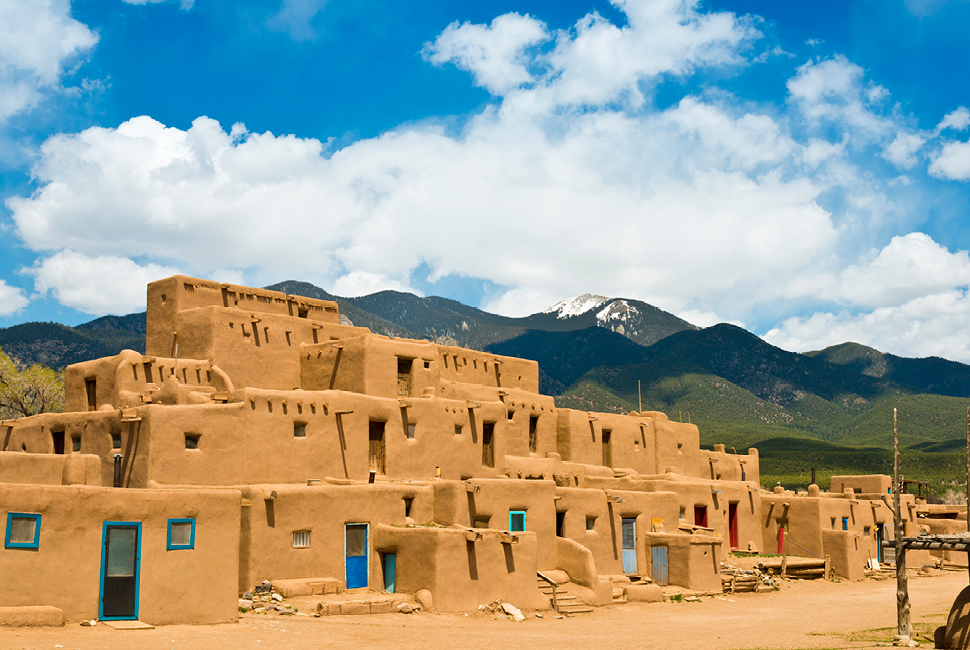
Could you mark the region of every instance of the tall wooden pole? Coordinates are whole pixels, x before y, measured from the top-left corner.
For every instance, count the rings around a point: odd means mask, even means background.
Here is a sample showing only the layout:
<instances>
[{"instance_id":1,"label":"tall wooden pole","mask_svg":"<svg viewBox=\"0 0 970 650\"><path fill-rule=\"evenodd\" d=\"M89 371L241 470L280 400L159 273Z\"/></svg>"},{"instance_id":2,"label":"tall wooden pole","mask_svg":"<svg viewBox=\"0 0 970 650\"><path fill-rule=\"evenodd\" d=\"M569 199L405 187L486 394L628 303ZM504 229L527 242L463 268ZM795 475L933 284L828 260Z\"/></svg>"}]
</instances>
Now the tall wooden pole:
<instances>
[{"instance_id":1,"label":"tall wooden pole","mask_svg":"<svg viewBox=\"0 0 970 650\"><path fill-rule=\"evenodd\" d=\"M967 529L970 534L970 406L967 409L967 486L967 502L966 506L967 520ZM970 562L968 562L968 573L970 573ZM968 553L968 559L970 559L970 553Z\"/></svg>"},{"instance_id":2,"label":"tall wooden pole","mask_svg":"<svg viewBox=\"0 0 970 650\"><path fill-rule=\"evenodd\" d=\"M893 489L895 554L897 585L897 634L893 645L908 645L912 638L912 629L907 577L906 573L905 552L903 545L904 534L900 498L901 491L899 445L897 427L897 409L894 408L893 430L894 450L894 466Z\"/></svg>"}]
</instances>

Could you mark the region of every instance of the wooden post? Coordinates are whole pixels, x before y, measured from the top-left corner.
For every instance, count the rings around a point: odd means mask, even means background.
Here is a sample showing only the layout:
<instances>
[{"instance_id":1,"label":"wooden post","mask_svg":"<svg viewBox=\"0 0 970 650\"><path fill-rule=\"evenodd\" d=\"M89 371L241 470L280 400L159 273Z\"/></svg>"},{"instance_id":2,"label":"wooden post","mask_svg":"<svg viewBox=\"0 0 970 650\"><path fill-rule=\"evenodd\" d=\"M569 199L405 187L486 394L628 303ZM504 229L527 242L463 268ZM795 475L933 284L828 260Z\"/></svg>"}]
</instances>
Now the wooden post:
<instances>
[{"instance_id":1,"label":"wooden post","mask_svg":"<svg viewBox=\"0 0 970 650\"><path fill-rule=\"evenodd\" d=\"M900 469L899 446L897 427L897 409L894 408L893 430L894 450L894 476L893 487L896 579L897 577L897 633L894 639L894 645L909 645L912 639L912 628L905 558L905 550L903 544L904 533L900 500Z\"/></svg>"},{"instance_id":2,"label":"wooden post","mask_svg":"<svg viewBox=\"0 0 970 650\"><path fill-rule=\"evenodd\" d=\"M642 413L642 399L641 384L641 380L638 379L638 404L639 408L638 413ZM968 436L970 436L970 409L968 409ZM968 451L968 472L970 472L970 451ZM970 447L967 448L970 450Z\"/></svg>"},{"instance_id":3,"label":"wooden post","mask_svg":"<svg viewBox=\"0 0 970 650\"><path fill-rule=\"evenodd\" d=\"M966 453L967 471L967 499L966 509L967 529L970 534L970 406L967 409L967 449ZM970 561L968 561L968 573L970 573ZM970 560L970 552L968 552L968 560Z\"/></svg>"}]
</instances>

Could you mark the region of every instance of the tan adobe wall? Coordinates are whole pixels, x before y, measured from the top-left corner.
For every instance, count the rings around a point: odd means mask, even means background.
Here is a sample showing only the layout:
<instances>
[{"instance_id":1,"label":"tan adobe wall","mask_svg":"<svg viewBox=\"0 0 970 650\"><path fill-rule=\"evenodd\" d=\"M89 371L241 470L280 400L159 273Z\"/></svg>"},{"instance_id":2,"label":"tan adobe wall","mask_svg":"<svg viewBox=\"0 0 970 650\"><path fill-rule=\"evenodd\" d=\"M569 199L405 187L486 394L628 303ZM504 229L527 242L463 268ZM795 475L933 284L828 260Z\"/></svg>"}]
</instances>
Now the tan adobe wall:
<instances>
[{"instance_id":1,"label":"tan adobe wall","mask_svg":"<svg viewBox=\"0 0 970 650\"><path fill-rule=\"evenodd\" d=\"M175 316L178 312L205 307L222 307L266 314L281 315L332 324L339 324L339 310L335 302L288 295L278 292L216 282L183 276L173 276L149 284L147 292L147 322L146 353L157 356L174 356L172 349L172 334L174 330Z\"/></svg>"},{"instance_id":2,"label":"tan adobe wall","mask_svg":"<svg viewBox=\"0 0 970 650\"><path fill-rule=\"evenodd\" d=\"M892 488L892 477L885 475L845 475L843 476L832 476L830 482L830 492L835 493L841 493L851 487L856 494L877 495L887 495L891 494Z\"/></svg>"},{"instance_id":3,"label":"tan adobe wall","mask_svg":"<svg viewBox=\"0 0 970 650\"><path fill-rule=\"evenodd\" d=\"M177 379L185 391L198 393L195 401L208 401L214 393L231 391L233 386L227 375L205 359L149 357L130 350L125 350L118 355L68 366L65 372L65 412L82 412L95 410L128 408L152 402L152 395L160 390L166 378L177 373ZM95 397L94 409L89 401L91 396Z\"/></svg>"},{"instance_id":4,"label":"tan adobe wall","mask_svg":"<svg viewBox=\"0 0 970 650\"><path fill-rule=\"evenodd\" d=\"M369 538L369 571L372 579L369 584L379 588L383 585L379 556L374 552L374 527L379 523L402 526L410 522L427 523L431 521L433 510L433 491L427 484L331 485L324 482L313 486L273 485L242 487L244 500L242 531L244 542L243 566L240 571L239 591L243 592L264 580L299 578L335 578L343 584L345 579L344 526L349 523L369 524L371 531ZM309 548L293 548L294 531L310 531L310 544ZM406 498L412 499L410 521L406 516ZM407 574L398 564L399 579Z\"/></svg>"},{"instance_id":5,"label":"tan adobe wall","mask_svg":"<svg viewBox=\"0 0 970 650\"><path fill-rule=\"evenodd\" d=\"M100 486L102 482L101 461L97 456L77 454L57 455L46 453L0 452L0 483L13 484L57 485L87 485Z\"/></svg>"},{"instance_id":6,"label":"tan adobe wall","mask_svg":"<svg viewBox=\"0 0 970 650\"><path fill-rule=\"evenodd\" d=\"M25 577L3 597L7 606L51 605L62 609L67 621L98 618L103 526L104 521L142 522L139 600L139 619L150 624L229 622L236 620L238 571L240 493L235 490L160 490L140 491L81 486L32 486L0 484L0 524L5 525L7 512L41 514L38 549L0 548L0 575ZM195 549L166 551L168 518L196 518Z\"/></svg>"},{"instance_id":7,"label":"tan adobe wall","mask_svg":"<svg viewBox=\"0 0 970 650\"><path fill-rule=\"evenodd\" d=\"M538 589L536 579L537 538L532 532L515 533L515 543L504 543L511 538L496 531L471 532L458 529L436 528L397 528L381 524L376 527L376 550L397 553L397 590L413 593L420 589L429 589L434 596L434 609L445 612L475 611L479 605L500 599L526 609L548 608L548 601Z\"/></svg>"},{"instance_id":8,"label":"tan adobe wall","mask_svg":"<svg viewBox=\"0 0 970 650\"><path fill-rule=\"evenodd\" d=\"M532 360L490 354L454 346L437 345L437 351L441 362L440 375L444 380L502 388L517 388L534 393L538 393L538 363Z\"/></svg>"}]
</instances>

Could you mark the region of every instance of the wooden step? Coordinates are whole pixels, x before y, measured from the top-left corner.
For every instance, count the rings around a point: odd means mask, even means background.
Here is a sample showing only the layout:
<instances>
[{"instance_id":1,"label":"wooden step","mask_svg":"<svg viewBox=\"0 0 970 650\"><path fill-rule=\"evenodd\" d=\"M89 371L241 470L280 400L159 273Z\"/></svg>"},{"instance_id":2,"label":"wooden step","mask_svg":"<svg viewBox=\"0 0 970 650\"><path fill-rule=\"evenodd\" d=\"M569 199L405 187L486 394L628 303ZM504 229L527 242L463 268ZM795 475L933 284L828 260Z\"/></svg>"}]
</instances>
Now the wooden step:
<instances>
[{"instance_id":1,"label":"wooden step","mask_svg":"<svg viewBox=\"0 0 970 650\"><path fill-rule=\"evenodd\" d=\"M559 613L565 615L583 614L592 612L594 608L581 603L577 603L575 604L570 604L566 605L560 604L560 608Z\"/></svg>"}]
</instances>

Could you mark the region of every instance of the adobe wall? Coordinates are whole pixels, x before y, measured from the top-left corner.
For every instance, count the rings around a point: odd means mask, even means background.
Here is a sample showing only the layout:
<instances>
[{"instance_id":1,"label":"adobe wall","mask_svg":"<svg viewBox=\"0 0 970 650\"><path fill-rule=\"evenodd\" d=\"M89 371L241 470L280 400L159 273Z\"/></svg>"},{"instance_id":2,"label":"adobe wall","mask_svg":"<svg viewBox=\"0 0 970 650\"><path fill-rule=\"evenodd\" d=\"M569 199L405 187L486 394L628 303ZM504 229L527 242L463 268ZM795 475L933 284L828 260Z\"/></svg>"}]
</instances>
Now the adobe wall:
<instances>
[{"instance_id":1,"label":"adobe wall","mask_svg":"<svg viewBox=\"0 0 970 650\"><path fill-rule=\"evenodd\" d=\"M368 542L371 548L369 568L370 585L380 590L383 586L379 557L374 551L374 527L379 523L400 526L415 522L425 524L432 520L434 494L431 487L423 483L335 485L323 482L313 485L256 485L241 487L244 498L242 533L244 552L240 560L238 589L240 593L265 580L305 578L330 578L338 580L345 586L344 525L351 523L369 524L371 533ZM293 548L293 531L310 531L310 546L306 548ZM406 517L406 498L413 499L410 518ZM399 565L398 576L404 575Z\"/></svg>"},{"instance_id":2,"label":"adobe wall","mask_svg":"<svg viewBox=\"0 0 970 650\"><path fill-rule=\"evenodd\" d=\"M336 303L297 296L289 296L280 292L215 282L186 276L173 276L149 284L147 290L147 324L146 351L149 355L162 356L174 356L172 349L175 315L181 311L207 307L223 307L270 315L286 316L333 324L339 324L339 311Z\"/></svg>"},{"instance_id":3,"label":"adobe wall","mask_svg":"<svg viewBox=\"0 0 970 650\"><path fill-rule=\"evenodd\" d=\"M500 356L454 346L436 345L441 362L440 376L443 380L487 386L506 389L517 388L532 393L538 393L538 365L536 361L514 357Z\"/></svg>"},{"instance_id":4,"label":"adobe wall","mask_svg":"<svg viewBox=\"0 0 970 650\"><path fill-rule=\"evenodd\" d=\"M3 602L7 606L51 605L62 609L67 621L98 618L104 521L142 522L139 600L139 619L149 624L212 623L236 621L240 511L240 493L235 490L156 490L140 491L81 486L33 486L0 484L0 525L6 526L7 512L41 514L38 549L0 548L0 575L23 578L6 590ZM168 518L196 518L195 549L166 551Z\"/></svg>"},{"instance_id":5,"label":"adobe wall","mask_svg":"<svg viewBox=\"0 0 970 650\"><path fill-rule=\"evenodd\" d=\"M47 453L0 452L0 483L13 484L57 485L85 485L100 486L102 482L101 461L97 456L80 454L58 455Z\"/></svg>"},{"instance_id":6,"label":"adobe wall","mask_svg":"<svg viewBox=\"0 0 970 650\"><path fill-rule=\"evenodd\" d=\"M843 475L841 476L832 476L830 480L830 492L839 494L848 488L852 488L855 494L876 495L891 495L892 491L892 477L885 475ZM876 496L872 498L880 498Z\"/></svg>"},{"instance_id":7,"label":"adobe wall","mask_svg":"<svg viewBox=\"0 0 970 650\"><path fill-rule=\"evenodd\" d=\"M397 553L397 590L412 593L425 588L432 592L435 610L445 612L475 611L479 605L499 599L525 609L549 608L549 602L538 589L536 578L537 565L536 561L537 543L536 535L531 532L515 533L514 538L494 530L470 531L450 528L399 528L381 524L376 527L375 548L381 552Z\"/></svg>"},{"instance_id":8,"label":"adobe wall","mask_svg":"<svg viewBox=\"0 0 970 650\"><path fill-rule=\"evenodd\" d=\"M216 392L230 392L234 387L226 374L205 359L149 357L130 350L124 350L119 355L71 365L65 370L65 412L82 412L96 410L129 408L153 402L153 398L163 386L166 379L176 373L179 384L187 394L183 402L194 401L198 402L209 401ZM95 391L95 408L91 409L88 401L87 384L93 380Z\"/></svg>"},{"instance_id":9,"label":"adobe wall","mask_svg":"<svg viewBox=\"0 0 970 650\"><path fill-rule=\"evenodd\" d=\"M681 534L648 533L646 543L650 546L666 546L668 550L668 580L670 584L680 585L693 590L719 592L723 590L720 575L720 563L722 540L713 536L698 534L685 535Z\"/></svg>"}]
</instances>

